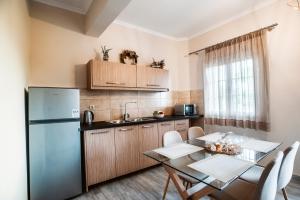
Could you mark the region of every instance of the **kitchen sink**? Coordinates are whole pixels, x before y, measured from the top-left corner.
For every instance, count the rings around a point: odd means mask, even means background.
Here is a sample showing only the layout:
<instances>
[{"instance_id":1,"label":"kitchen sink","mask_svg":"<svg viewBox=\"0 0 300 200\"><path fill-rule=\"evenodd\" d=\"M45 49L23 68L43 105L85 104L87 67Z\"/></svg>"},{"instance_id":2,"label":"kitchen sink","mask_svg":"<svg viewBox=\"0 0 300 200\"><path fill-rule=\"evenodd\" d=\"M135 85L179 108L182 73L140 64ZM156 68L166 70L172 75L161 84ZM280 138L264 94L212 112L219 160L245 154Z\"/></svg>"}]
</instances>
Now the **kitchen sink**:
<instances>
[{"instance_id":1,"label":"kitchen sink","mask_svg":"<svg viewBox=\"0 0 300 200\"><path fill-rule=\"evenodd\" d=\"M152 121L156 119L149 117L145 118L147 117L138 117L140 118L135 118L124 120L115 120L109 121L109 123L114 124L123 124L131 122L141 122Z\"/></svg>"},{"instance_id":2,"label":"kitchen sink","mask_svg":"<svg viewBox=\"0 0 300 200\"><path fill-rule=\"evenodd\" d=\"M111 120L113 121L109 121L109 123L114 124L123 124L127 122L128 121L122 120Z\"/></svg>"},{"instance_id":3,"label":"kitchen sink","mask_svg":"<svg viewBox=\"0 0 300 200\"><path fill-rule=\"evenodd\" d=\"M148 118L144 117L139 117L141 118L134 118L126 120L126 121L131 122L138 122L149 121L153 121L154 119L155 118L150 118L146 117Z\"/></svg>"}]
</instances>

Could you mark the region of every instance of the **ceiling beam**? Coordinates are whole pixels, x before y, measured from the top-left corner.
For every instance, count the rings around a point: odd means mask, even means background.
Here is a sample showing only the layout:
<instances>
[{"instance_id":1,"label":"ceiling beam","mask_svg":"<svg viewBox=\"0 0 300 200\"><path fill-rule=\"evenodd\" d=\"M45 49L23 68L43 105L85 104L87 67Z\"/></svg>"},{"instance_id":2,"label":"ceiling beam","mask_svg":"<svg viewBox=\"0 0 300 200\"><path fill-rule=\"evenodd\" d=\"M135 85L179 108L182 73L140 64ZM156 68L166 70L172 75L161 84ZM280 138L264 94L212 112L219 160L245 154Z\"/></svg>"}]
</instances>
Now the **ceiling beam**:
<instances>
[{"instance_id":1,"label":"ceiling beam","mask_svg":"<svg viewBox=\"0 0 300 200\"><path fill-rule=\"evenodd\" d=\"M128 5L131 0L94 0L89 9L85 17L85 30L86 34L91 36L98 37L103 33L106 28L110 25L126 6Z\"/></svg>"}]
</instances>

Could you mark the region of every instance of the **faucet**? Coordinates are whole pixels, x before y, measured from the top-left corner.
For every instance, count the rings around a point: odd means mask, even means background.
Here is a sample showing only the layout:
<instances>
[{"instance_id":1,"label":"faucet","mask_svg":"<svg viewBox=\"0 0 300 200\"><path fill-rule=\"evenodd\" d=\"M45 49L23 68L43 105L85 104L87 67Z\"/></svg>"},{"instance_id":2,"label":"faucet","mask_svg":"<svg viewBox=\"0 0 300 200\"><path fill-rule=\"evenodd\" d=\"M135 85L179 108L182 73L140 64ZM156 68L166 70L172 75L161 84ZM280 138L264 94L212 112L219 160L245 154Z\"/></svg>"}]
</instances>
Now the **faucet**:
<instances>
[{"instance_id":1,"label":"faucet","mask_svg":"<svg viewBox=\"0 0 300 200\"><path fill-rule=\"evenodd\" d=\"M123 116L123 120L125 120L125 121L129 119L130 116L127 112L127 104L131 104L135 103L135 104L138 102L126 102L125 105L125 114Z\"/></svg>"}]
</instances>

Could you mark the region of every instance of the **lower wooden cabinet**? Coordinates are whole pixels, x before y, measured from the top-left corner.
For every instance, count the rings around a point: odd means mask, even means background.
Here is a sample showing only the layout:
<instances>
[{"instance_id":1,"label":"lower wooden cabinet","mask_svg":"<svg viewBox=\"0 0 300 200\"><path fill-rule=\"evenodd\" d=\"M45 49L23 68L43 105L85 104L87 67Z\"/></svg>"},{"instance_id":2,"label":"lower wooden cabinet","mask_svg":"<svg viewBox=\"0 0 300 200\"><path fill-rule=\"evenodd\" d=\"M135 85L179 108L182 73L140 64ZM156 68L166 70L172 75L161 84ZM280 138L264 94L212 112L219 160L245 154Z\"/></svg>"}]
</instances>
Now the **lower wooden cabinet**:
<instances>
[{"instance_id":1,"label":"lower wooden cabinet","mask_svg":"<svg viewBox=\"0 0 300 200\"><path fill-rule=\"evenodd\" d=\"M143 155L144 152L161 147L164 133L168 131L177 130L186 141L187 137L187 133L189 126L189 120L180 120L176 121L169 121L157 123L153 123L130 126L85 131L84 134L86 181L86 187L120 176L157 164L155 161Z\"/></svg>"},{"instance_id":2,"label":"lower wooden cabinet","mask_svg":"<svg viewBox=\"0 0 300 200\"><path fill-rule=\"evenodd\" d=\"M85 141L85 153L86 175L86 182L88 186L111 179L116 177L115 160L116 162L115 155L115 149L114 128L110 129L103 129L90 131L86 131L84 135Z\"/></svg>"},{"instance_id":3,"label":"lower wooden cabinet","mask_svg":"<svg viewBox=\"0 0 300 200\"><path fill-rule=\"evenodd\" d=\"M187 119L183 120L181 120L175 121L175 130L179 132L180 133L183 140L187 140L187 136L189 127L189 120Z\"/></svg>"},{"instance_id":4,"label":"lower wooden cabinet","mask_svg":"<svg viewBox=\"0 0 300 200\"><path fill-rule=\"evenodd\" d=\"M138 131L138 127L136 126L128 126L124 127L119 127L115 129L115 137L116 159L116 172L117 176L120 176L135 171L139 169L139 146Z\"/></svg>"},{"instance_id":5,"label":"lower wooden cabinet","mask_svg":"<svg viewBox=\"0 0 300 200\"><path fill-rule=\"evenodd\" d=\"M170 131L174 131L175 129L174 125L174 121L169 121L165 122L162 122L158 123L158 135L159 147L162 147L163 145L163 136L166 132Z\"/></svg>"},{"instance_id":6,"label":"lower wooden cabinet","mask_svg":"<svg viewBox=\"0 0 300 200\"><path fill-rule=\"evenodd\" d=\"M139 140L139 144L140 162L140 169L152 166L158 163L152 159L149 158L144 155L143 153L150 150L158 148L158 132L157 125L156 123L153 123L149 124L138 125Z\"/></svg>"}]
</instances>

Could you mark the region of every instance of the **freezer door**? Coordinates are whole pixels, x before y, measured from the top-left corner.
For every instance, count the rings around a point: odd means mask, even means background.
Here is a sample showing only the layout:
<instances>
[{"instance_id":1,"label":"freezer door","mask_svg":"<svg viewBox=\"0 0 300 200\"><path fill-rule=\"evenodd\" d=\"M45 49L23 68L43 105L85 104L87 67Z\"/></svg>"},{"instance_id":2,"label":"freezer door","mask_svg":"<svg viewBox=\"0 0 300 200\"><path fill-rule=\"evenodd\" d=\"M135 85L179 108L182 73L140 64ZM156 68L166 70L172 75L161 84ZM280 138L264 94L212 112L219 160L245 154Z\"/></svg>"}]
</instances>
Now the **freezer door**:
<instances>
[{"instance_id":1,"label":"freezer door","mask_svg":"<svg viewBox=\"0 0 300 200\"><path fill-rule=\"evenodd\" d=\"M80 135L79 128L79 122L71 122L67 123L60 123L42 124L30 125L29 130L29 144L30 192L30 200L50 200L57 199L55 200L65 199L79 194L82 192L81 161Z\"/></svg>"},{"instance_id":2,"label":"freezer door","mask_svg":"<svg viewBox=\"0 0 300 200\"><path fill-rule=\"evenodd\" d=\"M60 119L80 118L79 117L80 100L79 93L79 89L72 89L50 88L29 88L29 121L39 120Z\"/></svg>"}]
</instances>

